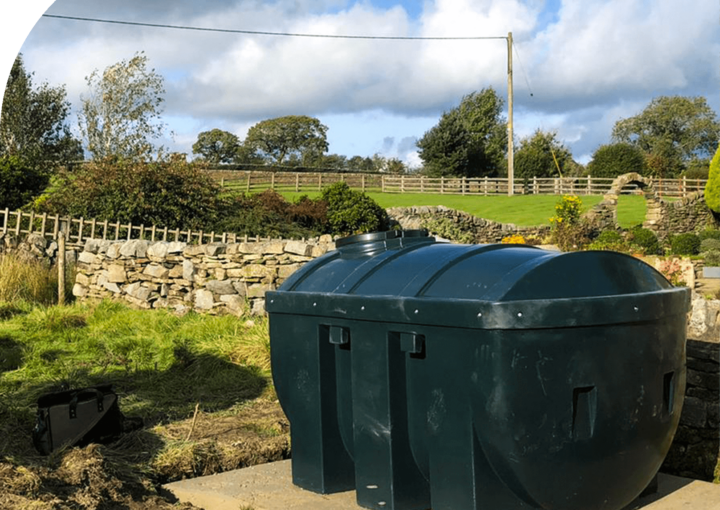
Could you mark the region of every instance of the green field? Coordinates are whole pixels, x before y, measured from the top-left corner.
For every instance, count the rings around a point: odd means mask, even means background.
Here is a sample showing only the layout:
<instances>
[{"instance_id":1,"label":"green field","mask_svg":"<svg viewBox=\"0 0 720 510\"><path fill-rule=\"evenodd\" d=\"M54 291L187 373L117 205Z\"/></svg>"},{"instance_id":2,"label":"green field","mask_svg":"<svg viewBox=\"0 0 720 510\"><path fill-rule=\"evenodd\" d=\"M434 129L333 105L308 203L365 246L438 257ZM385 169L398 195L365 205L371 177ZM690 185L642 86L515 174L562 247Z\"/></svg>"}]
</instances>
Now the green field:
<instances>
[{"instance_id":1,"label":"green field","mask_svg":"<svg viewBox=\"0 0 720 510\"><path fill-rule=\"evenodd\" d=\"M417 194L366 193L384 208L418 206L436 206L441 205L453 209L461 210L473 215L502 223L511 223L521 226L549 224L549 218L554 215L554 207L561 197L550 195L482 196ZM618 223L625 228L642 223L644 219L646 208L644 197L635 195L622 195L619 200L618 213ZM580 196L585 211L602 201L602 196ZM289 192L282 195L291 200L301 195L307 195L314 199L320 193L297 193Z\"/></svg>"}]
</instances>

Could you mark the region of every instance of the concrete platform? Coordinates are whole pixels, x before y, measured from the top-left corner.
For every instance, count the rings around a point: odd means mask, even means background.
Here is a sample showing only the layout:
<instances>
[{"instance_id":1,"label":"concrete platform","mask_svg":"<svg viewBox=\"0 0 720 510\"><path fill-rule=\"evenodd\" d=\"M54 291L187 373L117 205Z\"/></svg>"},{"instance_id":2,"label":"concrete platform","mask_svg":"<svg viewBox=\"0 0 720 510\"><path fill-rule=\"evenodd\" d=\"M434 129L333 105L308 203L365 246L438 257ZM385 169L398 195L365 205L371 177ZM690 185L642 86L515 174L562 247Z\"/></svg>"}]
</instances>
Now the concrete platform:
<instances>
[{"instance_id":1,"label":"concrete platform","mask_svg":"<svg viewBox=\"0 0 720 510\"><path fill-rule=\"evenodd\" d=\"M287 460L169 484L163 487L172 492L179 501L191 503L206 510L241 510L246 507L256 510L360 510L355 501L354 491L328 495L321 495L305 491L291 484L291 462ZM657 493L636 500L625 510L720 510L720 485L660 474Z\"/></svg>"}]
</instances>

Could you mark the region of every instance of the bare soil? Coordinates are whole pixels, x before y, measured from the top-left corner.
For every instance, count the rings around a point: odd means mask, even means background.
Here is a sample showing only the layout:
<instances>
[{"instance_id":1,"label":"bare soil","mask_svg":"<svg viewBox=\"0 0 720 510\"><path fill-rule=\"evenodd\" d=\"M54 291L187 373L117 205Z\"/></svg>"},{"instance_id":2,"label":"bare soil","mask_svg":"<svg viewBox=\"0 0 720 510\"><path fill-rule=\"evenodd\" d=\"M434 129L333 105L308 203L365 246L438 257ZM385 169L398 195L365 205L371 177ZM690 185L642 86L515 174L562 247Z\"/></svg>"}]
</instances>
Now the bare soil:
<instances>
[{"instance_id":1,"label":"bare soil","mask_svg":"<svg viewBox=\"0 0 720 510\"><path fill-rule=\"evenodd\" d=\"M177 503L173 496L159 488L162 484L177 480L216 473L288 458L290 454L289 425L277 401L265 398L260 398L243 406L234 414L206 414L199 411L193 418L128 433L111 445L92 444L84 448L73 448L44 457L30 455L21 462L7 458L0 462L0 509L66 510L87 509L96 510L195 509L194 505Z\"/></svg>"}]
</instances>

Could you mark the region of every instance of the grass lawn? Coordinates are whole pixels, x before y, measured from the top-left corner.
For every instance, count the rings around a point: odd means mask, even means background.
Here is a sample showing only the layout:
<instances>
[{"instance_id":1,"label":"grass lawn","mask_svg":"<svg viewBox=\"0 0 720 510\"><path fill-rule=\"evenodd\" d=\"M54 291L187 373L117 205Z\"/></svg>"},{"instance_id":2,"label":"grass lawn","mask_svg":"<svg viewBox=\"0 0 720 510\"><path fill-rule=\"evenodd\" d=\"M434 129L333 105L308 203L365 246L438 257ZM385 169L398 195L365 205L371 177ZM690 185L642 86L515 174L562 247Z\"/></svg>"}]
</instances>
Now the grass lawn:
<instances>
[{"instance_id":1,"label":"grass lawn","mask_svg":"<svg viewBox=\"0 0 720 510\"><path fill-rule=\"evenodd\" d=\"M0 508L51 508L40 505L36 499L49 492L74 508L72 498L83 479L60 466L73 466L93 478L92 496L104 500L102 508L172 508L153 488L158 484L284 458L289 455L288 425L275 396L270 377L267 319L202 315L191 312L181 318L166 310L134 310L115 302L48 307L17 302L0 302L0 488ZM40 458L33 448L31 434L35 421L35 404L39 395L64 388L77 388L111 382L119 397L120 409L126 416L143 418L144 429L124 434L117 443L62 451ZM136 504L154 498L143 507ZM32 484L19 482L31 478Z\"/></svg>"},{"instance_id":2,"label":"grass lawn","mask_svg":"<svg viewBox=\"0 0 720 510\"><path fill-rule=\"evenodd\" d=\"M418 206L436 206L441 205L453 209L461 210L473 215L502 223L513 223L520 226L528 226L549 224L549 218L554 215L554 207L561 197L549 195L484 196L440 195L436 194L412 194L366 193L384 208ZM644 197L635 195L622 195L619 200L618 211L618 221L621 226L626 228L643 222L646 210ZM585 211L602 201L602 196L580 196ZM302 195L307 195L315 199L320 193L296 193L290 192L282 194L291 201Z\"/></svg>"}]
</instances>

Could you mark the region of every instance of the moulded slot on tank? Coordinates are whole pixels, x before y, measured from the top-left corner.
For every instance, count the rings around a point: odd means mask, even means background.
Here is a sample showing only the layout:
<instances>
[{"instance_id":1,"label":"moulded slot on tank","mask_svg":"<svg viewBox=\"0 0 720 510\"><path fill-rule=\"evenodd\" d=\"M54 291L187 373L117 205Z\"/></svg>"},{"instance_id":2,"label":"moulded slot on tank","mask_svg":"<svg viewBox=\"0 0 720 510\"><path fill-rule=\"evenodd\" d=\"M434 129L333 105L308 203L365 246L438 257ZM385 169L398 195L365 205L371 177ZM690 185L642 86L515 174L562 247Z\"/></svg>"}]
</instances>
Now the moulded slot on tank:
<instances>
[{"instance_id":1,"label":"moulded slot on tank","mask_svg":"<svg viewBox=\"0 0 720 510\"><path fill-rule=\"evenodd\" d=\"M577 387L573 389L573 413L572 434L574 440L586 440L593 436L596 418L597 402L597 392L595 386L587 386L583 387Z\"/></svg>"},{"instance_id":2,"label":"moulded slot on tank","mask_svg":"<svg viewBox=\"0 0 720 510\"><path fill-rule=\"evenodd\" d=\"M663 379L663 409L666 414L669 415L673 413L673 405L675 388L674 379L675 371L670 371L672 372L665 373Z\"/></svg>"}]
</instances>

